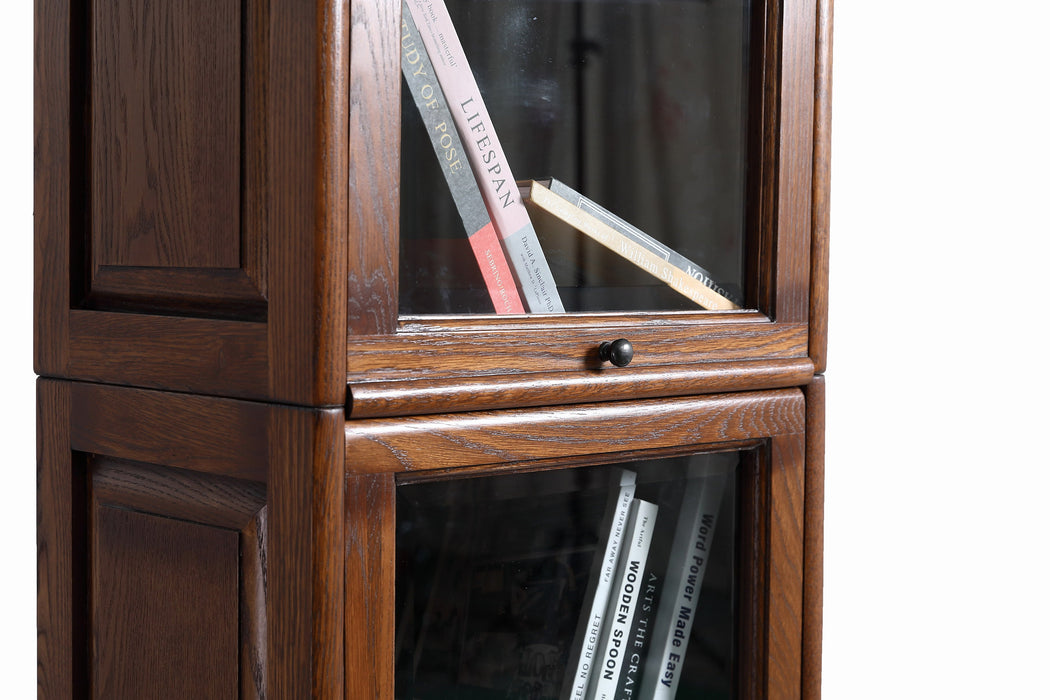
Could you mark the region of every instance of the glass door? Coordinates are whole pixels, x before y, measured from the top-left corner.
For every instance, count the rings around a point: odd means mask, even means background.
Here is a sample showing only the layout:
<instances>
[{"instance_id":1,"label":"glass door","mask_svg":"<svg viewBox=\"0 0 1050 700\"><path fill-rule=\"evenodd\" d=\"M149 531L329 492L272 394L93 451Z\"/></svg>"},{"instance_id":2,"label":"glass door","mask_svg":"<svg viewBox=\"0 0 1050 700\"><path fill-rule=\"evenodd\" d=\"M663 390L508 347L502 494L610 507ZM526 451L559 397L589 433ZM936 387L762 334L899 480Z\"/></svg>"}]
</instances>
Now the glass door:
<instances>
[{"instance_id":1,"label":"glass door","mask_svg":"<svg viewBox=\"0 0 1050 700\"><path fill-rule=\"evenodd\" d=\"M507 698L536 700L584 697L647 697L722 698L733 697L738 596L737 500L740 454L733 452L583 468L405 484L398 488L396 681L398 698Z\"/></svg>"},{"instance_id":2,"label":"glass door","mask_svg":"<svg viewBox=\"0 0 1050 700\"><path fill-rule=\"evenodd\" d=\"M448 0L449 25L430 18L435 3L409 0L426 19L403 27L402 46L409 59L403 90L401 146L400 314L507 313L469 239L478 224L466 223L445 178L477 151L474 174L482 191L494 181L500 193L522 201L537 239L530 253L544 258L554 282L556 303L537 302L530 294L531 270L522 273L498 216L492 216L525 311L529 313L723 310L743 307L748 208L752 9L750 0L604 0L564 1ZM432 34L436 44L447 46L449 28L456 34L479 93L446 91L449 117L438 116L433 81L423 80L417 53ZM465 67L441 56L431 62L438 79ZM456 121L463 112L457 147L447 120ZM488 109L478 116L478 100Z\"/></svg>"}]
</instances>

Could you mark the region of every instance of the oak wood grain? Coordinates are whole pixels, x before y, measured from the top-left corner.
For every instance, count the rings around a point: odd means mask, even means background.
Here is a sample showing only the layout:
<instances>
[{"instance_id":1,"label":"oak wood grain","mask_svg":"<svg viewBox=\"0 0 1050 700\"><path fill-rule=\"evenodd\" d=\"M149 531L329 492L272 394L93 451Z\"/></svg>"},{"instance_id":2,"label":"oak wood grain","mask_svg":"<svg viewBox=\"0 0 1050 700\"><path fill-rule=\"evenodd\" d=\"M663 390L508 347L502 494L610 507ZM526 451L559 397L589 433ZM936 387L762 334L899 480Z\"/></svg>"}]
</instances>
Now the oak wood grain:
<instances>
[{"instance_id":1,"label":"oak wood grain","mask_svg":"<svg viewBox=\"0 0 1050 700\"><path fill-rule=\"evenodd\" d=\"M155 314L161 311L193 316L199 318L227 318L233 320L264 322L266 318L266 301L254 280L240 268L216 269L119 267L106 265L96 270L83 304L84 308L130 312L136 311Z\"/></svg>"},{"instance_id":2,"label":"oak wood grain","mask_svg":"<svg viewBox=\"0 0 1050 700\"><path fill-rule=\"evenodd\" d=\"M87 691L88 675L85 632L88 612L82 594L86 587L83 554L87 549L82 532L73 525L82 521L83 494L77 483L83 480L83 472L74 465L68 429L71 406L70 386L65 383L43 379L37 381L37 442L36 446L37 502L37 695L41 700L64 699L79 696Z\"/></svg>"},{"instance_id":3,"label":"oak wood grain","mask_svg":"<svg viewBox=\"0 0 1050 700\"><path fill-rule=\"evenodd\" d=\"M764 440L758 447L743 454L738 479L737 567L740 572L739 601L736 624L737 636L736 652L738 660L736 678L737 693L742 700L764 700L768 682L768 637L766 633L769 612L767 551L768 547L768 521L765 516L769 511L769 495L768 480L771 445Z\"/></svg>"},{"instance_id":4,"label":"oak wood grain","mask_svg":"<svg viewBox=\"0 0 1050 700\"><path fill-rule=\"evenodd\" d=\"M239 597L240 631L240 700L265 700L268 673L267 652L267 600L266 596L267 578L267 507L262 507L241 531L241 573Z\"/></svg>"},{"instance_id":5,"label":"oak wood grain","mask_svg":"<svg viewBox=\"0 0 1050 700\"><path fill-rule=\"evenodd\" d=\"M350 0L350 52L349 97L350 105L348 170L350 188L353 193L348 219L351 253L347 275L347 329L350 336L392 333L396 331L399 209L401 86L399 32L401 5L396 2L373 2L369 0Z\"/></svg>"},{"instance_id":6,"label":"oak wood grain","mask_svg":"<svg viewBox=\"0 0 1050 700\"><path fill-rule=\"evenodd\" d=\"M776 245L776 209L778 140L777 127L780 86L780 23L781 3L767 3L751 12L751 40L752 52L748 98L748 140L747 221L745 295L748 304L771 315L776 305L776 278L774 273Z\"/></svg>"},{"instance_id":7,"label":"oak wood grain","mask_svg":"<svg viewBox=\"0 0 1050 700\"><path fill-rule=\"evenodd\" d=\"M757 362L711 362L697 365L617 368L610 365L584 372L516 374L509 378L498 376L380 382L365 382L350 385L349 417L354 419L524 407L708 394L730 391L749 391L805 385L812 376L812 365L807 358Z\"/></svg>"},{"instance_id":8,"label":"oak wood grain","mask_svg":"<svg viewBox=\"0 0 1050 700\"><path fill-rule=\"evenodd\" d=\"M802 395L796 388L766 392L747 392L678 399L633 401L528 409L350 421L346 422L346 462L349 473L377 473L443 469L490 464L525 462L575 454L600 455L635 449L642 440L648 449L747 439L752 437L802 432Z\"/></svg>"},{"instance_id":9,"label":"oak wood grain","mask_svg":"<svg viewBox=\"0 0 1050 700\"><path fill-rule=\"evenodd\" d=\"M74 339L69 355L68 372L78 378L103 382L208 394L223 394L251 398L266 398L270 395L267 375L269 360L266 349L267 325L260 323L77 310L68 313L68 323Z\"/></svg>"},{"instance_id":10,"label":"oak wood grain","mask_svg":"<svg viewBox=\"0 0 1050 700\"><path fill-rule=\"evenodd\" d=\"M804 555L802 565L804 573L802 649L801 654L802 700L821 700L822 656L824 514L826 389L824 376L817 376L804 390L806 400L805 491Z\"/></svg>"},{"instance_id":11,"label":"oak wood grain","mask_svg":"<svg viewBox=\"0 0 1050 700\"><path fill-rule=\"evenodd\" d=\"M72 136L68 117L71 103L70 66L71 9L69 0L34 0L34 136L34 292L33 297L34 367L37 374L60 376L67 373L69 333L66 311L70 302L70 270L71 204L69 183L71 166L70 157Z\"/></svg>"},{"instance_id":12,"label":"oak wood grain","mask_svg":"<svg viewBox=\"0 0 1050 700\"><path fill-rule=\"evenodd\" d=\"M745 457L740 485L740 506L738 559L741 572L740 608L738 627L739 671L737 681L740 697L749 700L772 699L797 700L801 692L802 596L804 572L801 566L803 541L804 435L796 434L775 437Z\"/></svg>"},{"instance_id":13,"label":"oak wood grain","mask_svg":"<svg viewBox=\"0 0 1050 700\"><path fill-rule=\"evenodd\" d=\"M342 405L345 399L345 368L347 236L346 217L347 197L346 164L347 107L345 90L348 44L345 8L338 0L297 1L275 0L269 3L267 86L267 164L268 184L267 227L269 273L268 296L268 322L269 396L275 400L303 405L326 406Z\"/></svg>"},{"instance_id":14,"label":"oak wood grain","mask_svg":"<svg viewBox=\"0 0 1050 700\"><path fill-rule=\"evenodd\" d=\"M346 700L358 698L394 698L395 560L395 483L392 475L349 476L346 482L346 493L345 636Z\"/></svg>"},{"instance_id":15,"label":"oak wood grain","mask_svg":"<svg viewBox=\"0 0 1050 700\"><path fill-rule=\"evenodd\" d=\"M240 148L241 2L237 0L175 0L163 3L125 0L93 3L91 17L93 202L92 265L206 268L238 268L240 260Z\"/></svg>"},{"instance_id":16,"label":"oak wood grain","mask_svg":"<svg viewBox=\"0 0 1050 700\"><path fill-rule=\"evenodd\" d=\"M36 371L46 375L320 406L340 406L345 402L347 145L348 17L344 3L247 0L179 0L156 7L141 0L74 4L64 1L37 3L35 110L37 194L35 292Z\"/></svg>"},{"instance_id":17,"label":"oak wood grain","mask_svg":"<svg viewBox=\"0 0 1050 700\"><path fill-rule=\"evenodd\" d=\"M431 330L389 336L353 337L348 345L352 365L346 379L351 385L367 381L501 374L509 377L522 373L570 371L580 373L602 370L603 364L597 352L601 342L624 337L631 341L636 352L629 369L706 362L751 361L761 359L804 358L806 353L807 331L804 324L733 323L726 319L709 323L683 324L666 323L667 318L641 320L633 324L623 317L607 318L604 324L577 326L578 319L566 317L560 319L544 318L520 329L481 326L471 329Z\"/></svg>"},{"instance_id":18,"label":"oak wood grain","mask_svg":"<svg viewBox=\"0 0 1050 700\"><path fill-rule=\"evenodd\" d=\"M265 484L238 478L96 455L91 460L90 482L92 500L96 505L134 510L158 516L180 519L217 528L239 531L255 521L260 511L265 507L267 496Z\"/></svg>"},{"instance_id":19,"label":"oak wood grain","mask_svg":"<svg viewBox=\"0 0 1050 700\"><path fill-rule=\"evenodd\" d=\"M809 311L811 224L812 220L813 132L816 0L798 0L782 4L780 35L780 83L778 95L777 140L779 144L777 159L777 191L775 208L776 258L773 266L776 288L776 306L771 315L779 321L807 322Z\"/></svg>"},{"instance_id":20,"label":"oak wood grain","mask_svg":"<svg viewBox=\"0 0 1050 700\"><path fill-rule=\"evenodd\" d=\"M341 447L342 411L272 406L268 410L268 506L267 591L268 635L266 652L268 671L268 696L279 698L342 698L344 683L343 624L345 599L343 594L344 476Z\"/></svg>"},{"instance_id":21,"label":"oak wood grain","mask_svg":"<svg viewBox=\"0 0 1050 700\"><path fill-rule=\"evenodd\" d=\"M77 383L71 386L71 445L74 450L265 482L268 449L267 418L269 410L266 405L249 402L92 384Z\"/></svg>"},{"instance_id":22,"label":"oak wood grain","mask_svg":"<svg viewBox=\"0 0 1050 700\"><path fill-rule=\"evenodd\" d=\"M92 684L94 697L179 699L188 697L216 699L234 697L238 691L238 534L234 531L102 505L92 510Z\"/></svg>"},{"instance_id":23,"label":"oak wood grain","mask_svg":"<svg viewBox=\"0 0 1050 700\"><path fill-rule=\"evenodd\" d=\"M834 0L817 0L816 51L813 156L813 200L812 226L810 312L810 342L809 355L814 361L816 373L823 373L827 367L828 300L830 242L831 132L832 110L832 61Z\"/></svg>"},{"instance_id":24,"label":"oak wood grain","mask_svg":"<svg viewBox=\"0 0 1050 700\"><path fill-rule=\"evenodd\" d=\"M195 532L207 538L216 538L215 530L236 535L236 551L229 562L213 560L215 567L234 566L237 570L236 591L225 590L226 604L213 613L218 621L236 627L237 644L233 652L227 651L226 665L218 670L219 678L234 672L242 698L265 698L266 656L266 489L264 484L197 472L94 455L90 461L91 496L93 512L100 514L112 509L147 514L146 528L162 538L169 534L162 524L169 520L200 526L186 534L190 540ZM137 650L130 655L120 654L118 659L111 659L108 673L119 679L129 676L139 683L162 683L143 666L126 668L128 659L141 651ZM169 638L183 638L188 631L180 616L165 609L163 617L170 617L167 629L160 618L154 619L148 633ZM95 606L94 615L112 627L127 619L127 611L120 610L113 614L102 606ZM145 579L158 575L157 569L144 562L136 566L135 577ZM124 577L126 572L109 571L97 560L94 564L96 575ZM183 580L180 586L203 596L195 580ZM142 630L124 629L121 637L141 634ZM211 674L199 672L199 676L206 682ZM163 606L165 602L153 600L150 604ZM148 642L143 646L156 647L156 643ZM192 558L193 551L182 554Z\"/></svg>"}]
</instances>

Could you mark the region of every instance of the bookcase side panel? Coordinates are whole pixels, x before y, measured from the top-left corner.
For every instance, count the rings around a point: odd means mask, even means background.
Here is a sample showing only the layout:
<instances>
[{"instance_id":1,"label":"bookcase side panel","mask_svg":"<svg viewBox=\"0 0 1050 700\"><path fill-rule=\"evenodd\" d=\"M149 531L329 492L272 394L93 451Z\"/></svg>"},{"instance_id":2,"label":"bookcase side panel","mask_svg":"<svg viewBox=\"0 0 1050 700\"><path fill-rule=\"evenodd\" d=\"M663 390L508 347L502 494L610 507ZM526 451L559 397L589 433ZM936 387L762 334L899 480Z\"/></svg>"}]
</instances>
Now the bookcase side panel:
<instances>
[{"instance_id":1,"label":"bookcase side panel","mask_svg":"<svg viewBox=\"0 0 1050 700\"><path fill-rule=\"evenodd\" d=\"M82 693L160 697L341 697L343 693L343 513L342 411L275 406L243 401L44 379L39 383L39 591L40 697L70 697Z\"/></svg>"},{"instance_id":2,"label":"bookcase side panel","mask_svg":"<svg viewBox=\"0 0 1050 700\"><path fill-rule=\"evenodd\" d=\"M35 110L36 163L35 282L35 366L42 375L314 405L342 405L345 392L346 148L346 23L341 3L180 0L158 6L138 0L59 2L36 3Z\"/></svg>"}]
</instances>

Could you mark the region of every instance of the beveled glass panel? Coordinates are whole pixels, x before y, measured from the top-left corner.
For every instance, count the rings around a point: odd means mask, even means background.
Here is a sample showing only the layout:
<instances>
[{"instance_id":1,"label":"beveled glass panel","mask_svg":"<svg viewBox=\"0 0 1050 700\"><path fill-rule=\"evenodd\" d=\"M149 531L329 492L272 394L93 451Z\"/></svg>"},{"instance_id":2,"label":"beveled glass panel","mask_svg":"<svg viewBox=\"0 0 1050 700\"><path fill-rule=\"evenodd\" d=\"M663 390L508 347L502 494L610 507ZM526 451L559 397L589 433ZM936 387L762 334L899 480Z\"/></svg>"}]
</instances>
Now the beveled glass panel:
<instances>
[{"instance_id":1,"label":"beveled glass panel","mask_svg":"<svg viewBox=\"0 0 1050 700\"><path fill-rule=\"evenodd\" d=\"M563 700L602 680L634 691L632 697L654 697L651 686L674 674L680 698L733 698L738 596L737 509L739 453L722 453L603 466L404 484L397 489L396 594L396 697L401 699L476 698ZM621 537L617 556L609 558L608 540ZM589 680L576 679L581 665L590 668Z\"/></svg>"},{"instance_id":2,"label":"beveled glass panel","mask_svg":"<svg viewBox=\"0 0 1050 700\"><path fill-rule=\"evenodd\" d=\"M724 294L742 305L747 207L749 46L751 6L749 0L543 0L447 0L447 5L516 180L556 178L705 270ZM412 97L404 94L402 122L400 314L494 313L491 301ZM633 262L551 216L528 207L566 312L698 310L705 308Z\"/></svg>"}]
</instances>

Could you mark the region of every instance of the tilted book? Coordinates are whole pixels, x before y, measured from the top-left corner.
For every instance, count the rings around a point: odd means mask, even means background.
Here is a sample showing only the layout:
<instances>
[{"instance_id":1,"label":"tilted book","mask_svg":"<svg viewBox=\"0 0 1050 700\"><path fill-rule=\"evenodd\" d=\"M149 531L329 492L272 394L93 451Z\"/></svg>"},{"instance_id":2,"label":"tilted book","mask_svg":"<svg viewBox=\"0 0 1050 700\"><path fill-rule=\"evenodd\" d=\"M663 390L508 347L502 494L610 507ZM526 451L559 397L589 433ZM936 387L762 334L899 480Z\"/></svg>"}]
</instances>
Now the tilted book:
<instances>
[{"instance_id":1,"label":"tilted book","mask_svg":"<svg viewBox=\"0 0 1050 700\"><path fill-rule=\"evenodd\" d=\"M524 307L505 256L485 206L445 99L437 80L430 60L405 1L403 5L401 32L401 67L406 84L428 132L429 138L465 229L470 244L497 314L524 314Z\"/></svg>"},{"instance_id":2,"label":"tilted book","mask_svg":"<svg viewBox=\"0 0 1050 700\"><path fill-rule=\"evenodd\" d=\"M611 473L609 495L599 532L601 537L583 598L584 602L575 634L571 654L567 663L566 676L561 697L567 700L583 700L586 696L588 682L595 664L595 656L615 575L622 543L636 489L636 472L617 468Z\"/></svg>"},{"instance_id":3,"label":"tilted book","mask_svg":"<svg viewBox=\"0 0 1050 700\"><path fill-rule=\"evenodd\" d=\"M725 471L691 478L687 483L680 512L671 547L664 587L657 609L648 656L641 681L640 697L650 700L673 700L681 677L693 622L713 541L715 525L727 478Z\"/></svg>"},{"instance_id":4,"label":"tilted book","mask_svg":"<svg viewBox=\"0 0 1050 700\"><path fill-rule=\"evenodd\" d=\"M740 308L740 301L732 293L716 282L706 270L555 178L521 181L518 185L523 199L560 219L622 257L704 308L714 310L730 310Z\"/></svg>"},{"instance_id":5,"label":"tilted book","mask_svg":"<svg viewBox=\"0 0 1050 700\"><path fill-rule=\"evenodd\" d=\"M565 312L554 279L518 190L505 154L501 146L453 24L443 0L407 0L408 7L423 41L461 137L464 142L468 159L493 223L502 242L529 312L536 313Z\"/></svg>"},{"instance_id":6,"label":"tilted book","mask_svg":"<svg viewBox=\"0 0 1050 700\"><path fill-rule=\"evenodd\" d=\"M641 484L638 491L641 498L654 501L659 506L659 515L654 532L641 587L614 699L619 700L641 700L640 685L652 637L652 632L661 593L663 589L671 546L682 499L684 484L675 478L651 484Z\"/></svg>"},{"instance_id":7,"label":"tilted book","mask_svg":"<svg viewBox=\"0 0 1050 700\"><path fill-rule=\"evenodd\" d=\"M587 696L588 700L613 700L627 648L635 611L643 589L644 575L658 513L658 505L635 498L631 510L631 516L617 567L617 573L608 606L598 651L597 664L592 673Z\"/></svg>"}]
</instances>

